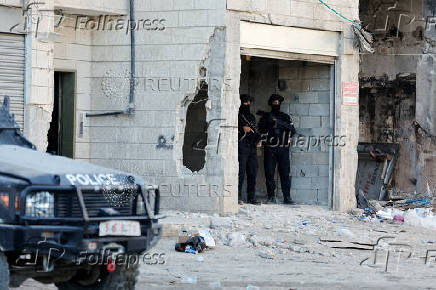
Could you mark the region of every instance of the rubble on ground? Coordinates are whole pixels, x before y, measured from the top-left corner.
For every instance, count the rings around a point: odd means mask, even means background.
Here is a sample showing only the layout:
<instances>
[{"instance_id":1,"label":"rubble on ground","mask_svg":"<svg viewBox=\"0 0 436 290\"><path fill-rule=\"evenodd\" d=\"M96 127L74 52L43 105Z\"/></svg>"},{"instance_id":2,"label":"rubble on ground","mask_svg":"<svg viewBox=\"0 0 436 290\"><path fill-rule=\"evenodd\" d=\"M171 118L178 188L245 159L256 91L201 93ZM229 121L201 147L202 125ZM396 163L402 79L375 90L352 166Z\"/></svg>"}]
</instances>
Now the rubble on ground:
<instances>
[{"instance_id":1,"label":"rubble on ground","mask_svg":"<svg viewBox=\"0 0 436 290\"><path fill-rule=\"evenodd\" d=\"M192 213L184 213L172 212L168 213L170 221L173 217L182 217L190 222L180 227L183 235L192 235L204 231L209 232L217 247L224 247L253 249L253 254L264 259L278 259L287 255L301 255L314 254L327 257L335 257L337 253L321 243L320 238L330 235L343 238L352 237L357 239L361 238L351 230L343 226L356 218L351 214L332 212L325 208L320 207L313 211L313 215L307 216L306 211L308 206L285 207L280 205L242 205L237 215L230 217L221 217L217 215L211 215Z\"/></svg>"},{"instance_id":2,"label":"rubble on ground","mask_svg":"<svg viewBox=\"0 0 436 290\"><path fill-rule=\"evenodd\" d=\"M401 203L397 202L368 200L369 208L352 210L348 213L334 212L322 207L300 206L287 207L280 205L243 205L236 216L224 216L190 213L180 214L176 212L169 212L169 218L181 216L188 222L181 228L184 234L193 234L206 231L217 247L221 249L248 249L254 257L268 261L279 261L289 259L297 255L302 257L322 257L326 260L353 255L351 250L368 251L374 248L374 244L380 236L388 234L396 236L401 233L409 231L408 226L436 229L436 217L430 208L411 208L410 204L422 205L422 202L402 201ZM397 206L406 203L407 207Z\"/></svg>"}]
</instances>

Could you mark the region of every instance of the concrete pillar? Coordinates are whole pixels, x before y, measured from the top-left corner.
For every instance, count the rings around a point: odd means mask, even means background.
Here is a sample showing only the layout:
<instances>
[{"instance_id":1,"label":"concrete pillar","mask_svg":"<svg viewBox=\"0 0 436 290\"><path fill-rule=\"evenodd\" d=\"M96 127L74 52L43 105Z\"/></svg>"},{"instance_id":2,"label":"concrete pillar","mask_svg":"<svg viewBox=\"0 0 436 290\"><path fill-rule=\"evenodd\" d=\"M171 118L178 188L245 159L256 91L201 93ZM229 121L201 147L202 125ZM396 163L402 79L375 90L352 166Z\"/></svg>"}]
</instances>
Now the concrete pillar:
<instances>
[{"instance_id":1,"label":"concrete pillar","mask_svg":"<svg viewBox=\"0 0 436 290\"><path fill-rule=\"evenodd\" d=\"M340 56L337 62L336 73L336 115L335 119L336 129L336 135L342 136L346 136L345 146L339 146L335 147L335 181L333 197L333 209L339 211L347 211L357 206L355 195L355 184L358 162L357 147L359 139L359 121L358 88L359 56L357 49L353 47L352 43L353 39L352 32L349 30L342 33L340 51ZM357 86L356 99L357 103L353 103L352 98L344 98L343 90L353 86Z\"/></svg>"},{"instance_id":2,"label":"concrete pillar","mask_svg":"<svg viewBox=\"0 0 436 290\"><path fill-rule=\"evenodd\" d=\"M27 60L26 67L25 117L24 128L24 134L30 141L36 145L38 150L45 151L47 147L47 134L49 129L53 104L53 88L54 84L53 80L54 76L53 69L53 43L51 39L54 25L54 14L53 10L54 6L54 0L49 0L33 5L34 1L25 1L24 7L28 7L27 15L28 27L26 38L26 56Z\"/></svg>"}]
</instances>

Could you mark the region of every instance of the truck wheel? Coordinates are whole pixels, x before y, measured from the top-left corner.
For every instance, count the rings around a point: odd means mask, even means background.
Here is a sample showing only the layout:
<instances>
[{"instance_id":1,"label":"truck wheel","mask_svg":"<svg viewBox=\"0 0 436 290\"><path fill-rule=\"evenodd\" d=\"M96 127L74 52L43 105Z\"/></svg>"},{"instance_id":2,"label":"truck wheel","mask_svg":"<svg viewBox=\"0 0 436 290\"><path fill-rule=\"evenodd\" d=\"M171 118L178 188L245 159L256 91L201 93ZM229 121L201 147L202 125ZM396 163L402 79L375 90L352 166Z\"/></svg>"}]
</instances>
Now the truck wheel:
<instances>
[{"instance_id":1,"label":"truck wheel","mask_svg":"<svg viewBox=\"0 0 436 290\"><path fill-rule=\"evenodd\" d=\"M82 282L89 278L84 276L79 273L75 276L68 282L58 283L54 284L61 290L71 290L75 289L90 290L90 289L95 290L134 290L138 275L139 275L138 265L129 265L129 269L123 266L118 266L115 271L111 273L107 272L105 267L100 268L101 272L96 282L90 285Z\"/></svg>"},{"instance_id":2,"label":"truck wheel","mask_svg":"<svg viewBox=\"0 0 436 290\"><path fill-rule=\"evenodd\" d=\"M7 259L3 252L0 252L0 290L8 290L9 288L9 267Z\"/></svg>"}]
</instances>

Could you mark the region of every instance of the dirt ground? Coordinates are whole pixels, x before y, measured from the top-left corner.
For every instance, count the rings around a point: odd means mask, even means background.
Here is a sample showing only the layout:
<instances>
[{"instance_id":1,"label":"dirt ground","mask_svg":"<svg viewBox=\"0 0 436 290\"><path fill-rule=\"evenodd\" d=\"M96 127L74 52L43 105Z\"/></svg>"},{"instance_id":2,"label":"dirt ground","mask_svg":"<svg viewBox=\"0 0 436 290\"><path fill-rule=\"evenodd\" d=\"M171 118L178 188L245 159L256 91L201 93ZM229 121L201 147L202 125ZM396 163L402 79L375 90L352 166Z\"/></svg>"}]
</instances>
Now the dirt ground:
<instances>
[{"instance_id":1,"label":"dirt ground","mask_svg":"<svg viewBox=\"0 0 436 290\"><path fill-rule=\"evenodd\" d=\"M321 207L307 206L261 205L262 206L243 205L236 216L227 217L211 216L204 214L168 212L164 223L168 225L167 234L183 232L190 234L200 229L208 229L217 243L216 247L196 255L176 252L174 248L177 237L164 237L150 253L164 254L166 264L148 265L141 262L139 281L136 289L326 289L367 289L371 288L398 289L436 289L436 231L418 227L412 227L396 222L363 221L351 214L333 212ZM54 287L41 284L28 279L19 289L54 289Z\"/></svg>"}]
</instances>

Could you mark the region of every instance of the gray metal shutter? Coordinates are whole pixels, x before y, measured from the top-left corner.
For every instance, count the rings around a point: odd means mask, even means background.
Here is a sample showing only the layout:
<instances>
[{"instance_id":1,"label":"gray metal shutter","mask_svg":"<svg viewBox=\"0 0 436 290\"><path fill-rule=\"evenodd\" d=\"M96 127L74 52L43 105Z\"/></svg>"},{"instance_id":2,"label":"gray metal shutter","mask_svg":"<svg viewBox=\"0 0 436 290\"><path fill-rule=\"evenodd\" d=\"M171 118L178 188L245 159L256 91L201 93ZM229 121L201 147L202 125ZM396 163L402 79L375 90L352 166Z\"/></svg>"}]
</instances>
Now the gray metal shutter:
<instances>
[{"instance_id":1,"label":"gray metal shutter","mask_svg":"<svg viewBox=\"0 0 436 290\"><path fill-rule=\"evenodd\" d=\"M18 35L0 33L0 100L2 104L5 95L10 96L10 103L11 113L15 114L15 119L22 129L24 124L24 79L25 57L24 35Z\"/></svg>"}]
</instances>

